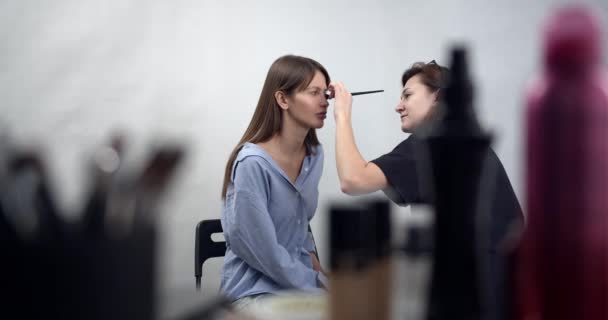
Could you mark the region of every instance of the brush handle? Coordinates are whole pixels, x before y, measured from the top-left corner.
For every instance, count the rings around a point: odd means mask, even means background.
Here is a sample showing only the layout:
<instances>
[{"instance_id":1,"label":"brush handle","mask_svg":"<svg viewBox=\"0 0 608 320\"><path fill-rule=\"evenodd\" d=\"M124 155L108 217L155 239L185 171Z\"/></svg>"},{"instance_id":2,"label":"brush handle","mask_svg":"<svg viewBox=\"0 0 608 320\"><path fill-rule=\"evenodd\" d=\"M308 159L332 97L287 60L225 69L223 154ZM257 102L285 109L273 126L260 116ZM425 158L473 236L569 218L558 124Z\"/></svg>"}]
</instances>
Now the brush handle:
<instances>
[{"instance_id":1,"label":"brush handle","mask_svg":"<svg viewBox=\"0 0 608 320\"><path fill-rule=\"evenodd\" d=\"M371 91L352 92L351 95L353 96L367 94L377 93L382 92L384 92L384 90L373 90Z\"/></svg>"},{"instance_id":2,"label":"brush handle","mask_svg":"<svg viewBox=\"0 0 608 320\"><path fill-rule=\"evenodd\" d=\"M384 90L371 90L373 91L368 91L352 92L351 95L352 96L375 93L384 92ZM325 92L325 95L326 99L331 99L332 97L333 99L331 90L327 89Z\"/></svg>"}]
</instances>

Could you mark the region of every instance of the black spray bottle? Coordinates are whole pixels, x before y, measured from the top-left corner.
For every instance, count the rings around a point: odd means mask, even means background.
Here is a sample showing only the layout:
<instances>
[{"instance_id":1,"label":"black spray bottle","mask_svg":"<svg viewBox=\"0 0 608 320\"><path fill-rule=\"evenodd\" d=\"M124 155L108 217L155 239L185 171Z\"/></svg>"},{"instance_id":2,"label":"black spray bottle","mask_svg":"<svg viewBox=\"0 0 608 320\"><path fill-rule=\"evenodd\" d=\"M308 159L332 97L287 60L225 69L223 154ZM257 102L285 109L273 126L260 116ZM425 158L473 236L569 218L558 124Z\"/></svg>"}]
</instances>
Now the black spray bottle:
<instances>
[{"instance_id":1,"label":"black spray bottle","mask_svg":"<svg viewBox=\"0 0 608 320\"><path fill-rule=\"evenodd\" d=\"M445 319L471 320L480 319L488 319L485 298L486 284L482 281L485 270L482 251L488 238L484 234L488 228L481 226L487 219L485 210L479 210L479 189L484 163L489 150L491 139L480 127L473 108L473 89L468 70L465 48L454 48L451 53L450 76L436 120L425 138L428 153L429 167L428 177L435 211L433 266L431 274L430 291L426 318L430 320Z\"/></svg>"}]
</instances>

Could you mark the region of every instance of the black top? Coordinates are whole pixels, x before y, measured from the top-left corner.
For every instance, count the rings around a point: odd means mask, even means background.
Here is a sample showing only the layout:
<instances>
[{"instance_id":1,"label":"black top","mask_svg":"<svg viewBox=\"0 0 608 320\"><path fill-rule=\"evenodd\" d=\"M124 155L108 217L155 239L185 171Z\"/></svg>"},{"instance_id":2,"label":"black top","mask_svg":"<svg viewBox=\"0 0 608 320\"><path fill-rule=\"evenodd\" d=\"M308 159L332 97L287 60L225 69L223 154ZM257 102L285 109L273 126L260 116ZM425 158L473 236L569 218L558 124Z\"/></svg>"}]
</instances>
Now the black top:
<instances>
[{"instance_id":1,"label":"black top","mask_svg":"<svg viewBox=\"0 0 608 320\"><path fill-rule=\"evenodd\" d=\"M429 198L422 195L419 178L419 169L417 163L417 152L415 151L419 146L419 140L412 136L403 141L389 153L371 161L379 167L383 172L390 186L390 187L382 191L394 202L401 205L416 203L425 203L429 202Z\"/></svg>"},{"instance_id":2,"label":"black top","mask_svg":"<svg viewBox=\"0 0 608 320\"><path fill-rule=\"evenodd\" d=\"M488 216L490 228L489 233L490 238L487 259L483 260L490 273L485 277L490 301L494 299L497 308L504 310L507 286L505 276L505 258L500 249L502 242L510 228L515 223L523 227L523 214L520 206L505 170L501 162L494 151L490 149L485 164L485 168L482 174L482 188L480 188L480 198L489 200L486 204L489 212ZM401 205L416 203L431 203L431 197L422 190L431 190L423 185L426 181L419 178L424 165L428 165L422 159L421 141L412 135L401 143L389 153L371 161L377 165L383 172L390 186L383 192L394 202ZM490 191L494 194L486 194Z\"/></svg>"},{"instance_id":3,"label":"black top","mask_svg":"<svg viewBox=\"0 0 608 320\"><path fill-rule=\"evenodd\" d=\"M429 190L421 186L424 181L419 180L421 167L420 158L420 140L412 135L402 142L389 153L371 161L382 170L390 186L388 189L384 190L385 194L394 202L401 205L416 203L430 203L430 197L421 190ZM523 216L522 211L504 167L494 151L490 149L486 163L486 169L483 174L483 180L490 179L490 175L495 176L489 182L494 194L487 198L492 199L489 203L490 207L491 243L492 249L496 250L507 232L508 227L514 222L523 222Z\"/></svg>"}]
</instances>

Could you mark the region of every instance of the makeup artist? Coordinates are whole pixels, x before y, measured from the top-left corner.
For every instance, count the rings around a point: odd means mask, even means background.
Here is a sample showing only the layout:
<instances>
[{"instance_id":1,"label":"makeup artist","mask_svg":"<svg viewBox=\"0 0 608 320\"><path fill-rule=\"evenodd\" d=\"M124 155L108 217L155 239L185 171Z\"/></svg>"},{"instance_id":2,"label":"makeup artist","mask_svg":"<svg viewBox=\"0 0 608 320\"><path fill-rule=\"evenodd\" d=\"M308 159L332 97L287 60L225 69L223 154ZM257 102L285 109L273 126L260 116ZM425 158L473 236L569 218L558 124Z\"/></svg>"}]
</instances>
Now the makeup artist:
<instances>
[{"instance_id":1,"label":"makeup artist","mask_svg":"<svg viewBox=\"0 0 608 320\"><path fill-rule=\"evenodd\" d=\"M417 170L416 149L419 142L416 134L412 134L399 144L392 151L369 162L363 158L356 145L351 122L352 106L352 97L342 83L336 82L329 85L335 98L334 113L336 124L336 161L342 191L350 195L360 195L382 190L391 200L400 205L406 205L414 203L428 203L429 197L421 192L419 176ZM432 61L428 63L415 63L403 73L401 80L402 89L401 98L395 109L399 116L402 131L406 133L414 133L417 128L431 120L437 114L436 107L440 98L441 90L447 83L448 69ZM488 298L502 300L503 284L498 275L502 274L501 264L497 254L501 243L513 222L523 223L522 211L505 170L495 153L492 150L488 156L488 164L495 167L495 190L490 203L491 235L491 248L489 248L489 262L492 272L488 277L490 291L497 294Z\"/></svg>"}]
</instances>

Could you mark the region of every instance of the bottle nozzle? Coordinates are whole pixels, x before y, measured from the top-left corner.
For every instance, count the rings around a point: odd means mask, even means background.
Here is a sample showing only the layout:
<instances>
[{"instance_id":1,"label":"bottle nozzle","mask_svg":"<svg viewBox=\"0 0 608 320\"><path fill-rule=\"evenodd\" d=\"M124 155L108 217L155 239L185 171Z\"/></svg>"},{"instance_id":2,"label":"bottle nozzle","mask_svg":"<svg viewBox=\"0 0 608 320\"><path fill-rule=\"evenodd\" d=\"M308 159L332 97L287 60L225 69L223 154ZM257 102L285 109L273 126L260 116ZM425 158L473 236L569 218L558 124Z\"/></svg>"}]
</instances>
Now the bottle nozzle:
<instances>
[{"instance_id":1,"label":"bottle nozzle","mask_svg":"<svg viewBox=\"0 0 608 320\"><path fill-rule=\"evenodd\" d=\"M592 14L587 8L579 5L572 5L557 10L547 21L545 25L544 36L544 56L545 64L551 69L567 67L581 67L593 65L599 62L601 54L601 25L599 19Z\"/></svg>"},{"instance_id":2,"label":"bottle nozzle","mask_svg":"<svg viewBox=\"0 0 608 320\"><path fill-rule=\"evenodd\" d=\"M451 52L451 61L448 85L447 85L445 97L447 105L446 115L450 118L457 118L461 119L470 117L472 111L473 89L471 80L469 74L466 50L463 46L455 46Z\"/></svg>"}]
</instances>

